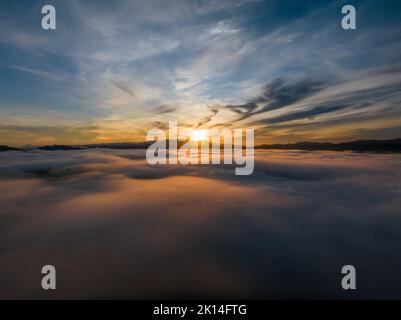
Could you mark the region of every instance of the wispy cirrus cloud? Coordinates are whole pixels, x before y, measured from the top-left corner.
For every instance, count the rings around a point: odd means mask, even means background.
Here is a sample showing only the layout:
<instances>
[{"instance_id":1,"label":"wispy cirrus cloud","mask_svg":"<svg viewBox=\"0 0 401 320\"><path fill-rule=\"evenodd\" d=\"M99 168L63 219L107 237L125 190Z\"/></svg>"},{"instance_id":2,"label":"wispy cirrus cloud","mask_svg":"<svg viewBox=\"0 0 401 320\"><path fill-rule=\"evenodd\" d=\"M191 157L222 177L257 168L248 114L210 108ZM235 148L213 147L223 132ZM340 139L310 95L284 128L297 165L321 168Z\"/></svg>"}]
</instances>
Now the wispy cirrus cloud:
<instances>
[{"instance_id":1,"label":"wispy cirrus cloud","mask_svg":"<svg viewBox=\"0 0 401 320\"><path fill-rule=\"evenodd\" d=\"M64 80L68 77L67 76L59 73L45 71L45 70L34 69L22 66L18 66L14 65L13 66L9 66L9 68L20 71L32 74L37 76L42 77L48 80L55 81L60 81Z\"/></svg>"}]
</instances>

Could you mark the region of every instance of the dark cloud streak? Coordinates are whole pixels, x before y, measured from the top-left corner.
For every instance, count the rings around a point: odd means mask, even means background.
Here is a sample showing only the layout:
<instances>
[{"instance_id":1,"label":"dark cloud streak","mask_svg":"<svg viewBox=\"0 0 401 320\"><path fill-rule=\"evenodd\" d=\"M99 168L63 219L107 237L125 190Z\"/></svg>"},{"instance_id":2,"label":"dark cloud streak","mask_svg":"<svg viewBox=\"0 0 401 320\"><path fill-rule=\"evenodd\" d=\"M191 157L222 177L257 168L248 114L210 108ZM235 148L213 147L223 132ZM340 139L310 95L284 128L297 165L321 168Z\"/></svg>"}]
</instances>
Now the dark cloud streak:
<instances>
[{"instance_id":1,"label":"dark cloud streak","mask_svg":"<svg viewBox=\"0 0 401 320\"><path fill-rule=\"evenodd\" d=\"M282 108L287 106L311 95L325 88L323 82L309 79L297 80L278 78L266 85L263 90L262 94L241 105L228 105L223 107L231 110L240 115L239 120L243 120L254 115Z\"/></svg>"}]
</instances>

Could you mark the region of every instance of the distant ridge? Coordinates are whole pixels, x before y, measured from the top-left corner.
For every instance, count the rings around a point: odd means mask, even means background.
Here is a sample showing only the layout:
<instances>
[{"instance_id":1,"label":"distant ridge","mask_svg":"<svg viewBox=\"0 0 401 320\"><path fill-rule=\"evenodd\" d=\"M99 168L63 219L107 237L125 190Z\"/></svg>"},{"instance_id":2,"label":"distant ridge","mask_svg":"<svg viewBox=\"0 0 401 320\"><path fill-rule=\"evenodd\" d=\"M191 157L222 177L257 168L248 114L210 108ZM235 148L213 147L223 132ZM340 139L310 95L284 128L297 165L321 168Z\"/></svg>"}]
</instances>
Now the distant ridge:
<instances>
[{"instance_id":1,"label":"distant ridge","mask_svg":"<svg viewBox=\"0 0 401 320\"><path fill-rule=\"evenodd\" d=\"M108 143L92 144L86 145L83 147L88 148L101 148L120 149L144 149L148 147L148 146L152 144L152 142L124 142L122 143Z\"/></svg>"},{"instance_id":2,"label":"distant ridge","mask_svg":"<svg viewBox=\"0 0 401 320\"><path fill-rule=\"evenodd\" d=\"M346 151L369 152L367 151L376 152L401 152L401 139L391 139L389 140L359 140L347 142L340 143L320 142L299 142L291 144L266 144L254 147L257 149L270 149L295 150L322 151Z\"/></svg>"},{"instance_id":3,"label":"distant ridge","mask_svg":"<svg viewBox=\"0 0 401 320\"><path fill-rule=\"evenodd\" d=\"M44 150L48 151L67 150L80 150L96 148L115 149L145 149L154 142L125 142L123 143L102 143L98 144L78 145L56 145L36 146L27 145L20 148L11 147L4 145L0 145L0 151L21 151Z\"/></svg>"},{"instance_id":4,"label":"distant ridge","mask_svg":"<svg viewBox=\"0 0 401 320\"><path fill-rule=\"evenodd\" d=\"M368 152L375 152L382 153L386 152L393 153L401 153L401 138L396 139L382 140L359 140L341 143L319 142L300 142L288 144L267 144L255 146L255 149L268 149L291 150L324 151L345 151ZM5 151L22 151L27 152L33 150L44 150L48 151L67 150L80 150L97 148L114 149L145 149L154 142L125 142L123 143L106 143L82 145L52 145L35 147L31 146L28 148L15 148L4 145L0 145L0 152ZM178 142L179 147L183 142Z\"/></svg>"},{"instance_id":5,"label":"distant ridge","mask_svg":"<svg viewBox=\"0 0 401 320\"><path fill-rule=\"evenodd\" d=\"M10 147L4 145L0 145L0 152L5 151L22 151L21 149Z\"/></svg>"},{"instance_id":6,"label":"distant ridge","mask_svg":"<svg viewBox=\"0 0 401 320\"><path fill-rule=\"evenodd\" d=\"M85 148L83 147L76 146L62 145L52 145L48 146L39 147L36 149L42 150L46 150L50 151L55 150L80 150Z\"/></svg>"}]
</instances>

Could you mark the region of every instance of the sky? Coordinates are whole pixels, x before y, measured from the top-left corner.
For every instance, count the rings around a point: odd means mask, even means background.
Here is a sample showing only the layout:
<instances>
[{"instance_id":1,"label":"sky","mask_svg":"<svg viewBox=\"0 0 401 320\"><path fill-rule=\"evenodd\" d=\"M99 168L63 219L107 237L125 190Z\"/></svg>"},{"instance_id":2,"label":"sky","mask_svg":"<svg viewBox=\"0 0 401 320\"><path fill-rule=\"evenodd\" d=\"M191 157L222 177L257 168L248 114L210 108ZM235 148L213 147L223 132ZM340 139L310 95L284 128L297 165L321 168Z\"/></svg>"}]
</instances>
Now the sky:
<instances>
[{"instance_id":1,"label":"sky","mask_svg":"<svg viewBox=\"0 0 401 320\"><path fill-rule=\"evenodd\" d=\"M0 144L13 145L77 144L132 141L143 141L149 128L165 128L170 120L178 121L179 125L199 129L222 128L254 128L256 143L282 143L302 141L343 141L357 139L381 139L401 137L401 19L401 4L394 1L307 1L245 0L193 1L189 0L109 1L33 1L2 1L0 5ZM41 7L46 4L54 4L57 14L57 30L41 29ZM354 4L357 14L357 30L341 29L341 7L346 4Z\"/></svg>"}]
</instances>

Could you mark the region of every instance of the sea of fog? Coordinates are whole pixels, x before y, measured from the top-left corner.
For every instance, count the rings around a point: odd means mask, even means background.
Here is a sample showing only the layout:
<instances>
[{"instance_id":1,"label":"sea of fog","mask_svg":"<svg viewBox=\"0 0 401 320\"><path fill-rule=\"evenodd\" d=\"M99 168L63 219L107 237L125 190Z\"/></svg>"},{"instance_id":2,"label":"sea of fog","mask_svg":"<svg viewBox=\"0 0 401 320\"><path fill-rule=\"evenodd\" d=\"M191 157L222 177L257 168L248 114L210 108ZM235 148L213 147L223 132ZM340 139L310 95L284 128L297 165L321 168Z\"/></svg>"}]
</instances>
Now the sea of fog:
<instances>
[{"instance_id":1,"label":"sea of fog","mask_svg":"<svg viewBox=\"0 0 401 320\"><path fill-rule=\"evenodd\" d=\"M236 176L232 165L169 165L149 166L145 158L145 150L122 150L92 149L75 151L55 151L1 152L0 158L0 298L280 298L401 298L401 155L336 152L256 151L255 170L251 176ZM57 272L57 290L48 292L41 289L41 267L48 264L55 265ZM357 291L344 291L341 287L341 267L349 264L355 266L357 274Z\"/></svg>"}]
</instances>

